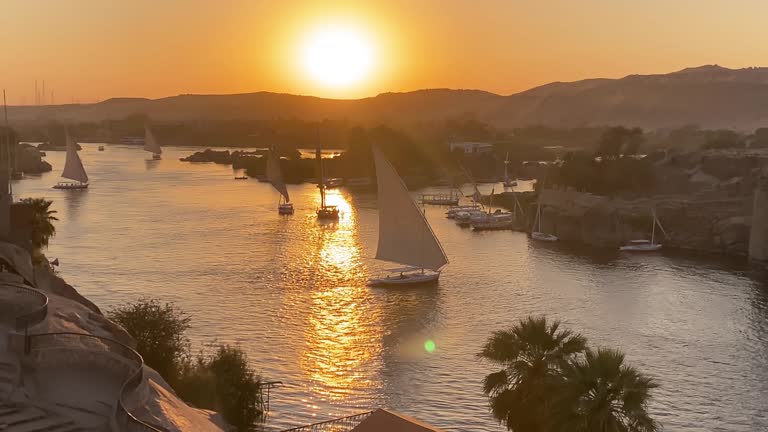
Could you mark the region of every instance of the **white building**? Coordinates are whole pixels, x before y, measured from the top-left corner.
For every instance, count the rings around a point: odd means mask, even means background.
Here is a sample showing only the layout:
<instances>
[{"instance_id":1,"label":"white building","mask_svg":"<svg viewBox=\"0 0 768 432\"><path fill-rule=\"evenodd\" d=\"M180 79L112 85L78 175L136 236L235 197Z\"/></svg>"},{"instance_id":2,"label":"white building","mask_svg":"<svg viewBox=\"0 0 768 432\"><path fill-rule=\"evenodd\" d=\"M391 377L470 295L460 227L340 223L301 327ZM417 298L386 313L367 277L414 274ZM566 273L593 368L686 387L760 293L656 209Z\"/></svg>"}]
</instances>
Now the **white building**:
<instances>
[{"instance_id":1,"label":"white building","mask_svg":"<svg viewBox=\"0 0 768 432\"><path fill-rule=\"evenodd\" d=\"M489 153L493 151L493 145L489 143L479 142L453 142L449 143L450 152L458 151L462 151L466 154Z\"/></svg>"}]
</instances>

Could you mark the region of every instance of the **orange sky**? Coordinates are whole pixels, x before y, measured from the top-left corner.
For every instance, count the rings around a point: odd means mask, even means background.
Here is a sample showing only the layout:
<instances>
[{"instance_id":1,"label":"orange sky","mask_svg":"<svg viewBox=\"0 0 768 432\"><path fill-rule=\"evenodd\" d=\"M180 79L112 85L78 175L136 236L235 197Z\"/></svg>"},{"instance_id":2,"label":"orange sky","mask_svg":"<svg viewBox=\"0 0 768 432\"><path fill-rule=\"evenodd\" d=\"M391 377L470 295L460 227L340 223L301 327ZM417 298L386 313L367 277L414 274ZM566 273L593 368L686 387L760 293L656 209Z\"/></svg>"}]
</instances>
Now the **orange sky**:
<instances>
[{"instance_id":1,"label":"orange sky","mask_svg":"<svg viewBox=\"0 0 768 432\"><path fill-rule=\"evenodd\" d=\"M663 73L691 66L716 63L733 68L768 64L768 0L540 0L368 0L364 1L146 0L3 0L0 21L1 86L8 90L10 104L34 102L34 79L45 80L48 92L53 87L57 103L86 102L117 96L163 97L183 93L235 93L261 90L344 98L371 96L384 91L404 91L433 87L474 88L508 94L553 81L569 81L593 77L619 77L633 73ZM374 45L377 66L371 75L357 86L330 89L310 80L300 64L301 37L320 23L347 24L364 32Z\"/></svg>"}]
</instances>

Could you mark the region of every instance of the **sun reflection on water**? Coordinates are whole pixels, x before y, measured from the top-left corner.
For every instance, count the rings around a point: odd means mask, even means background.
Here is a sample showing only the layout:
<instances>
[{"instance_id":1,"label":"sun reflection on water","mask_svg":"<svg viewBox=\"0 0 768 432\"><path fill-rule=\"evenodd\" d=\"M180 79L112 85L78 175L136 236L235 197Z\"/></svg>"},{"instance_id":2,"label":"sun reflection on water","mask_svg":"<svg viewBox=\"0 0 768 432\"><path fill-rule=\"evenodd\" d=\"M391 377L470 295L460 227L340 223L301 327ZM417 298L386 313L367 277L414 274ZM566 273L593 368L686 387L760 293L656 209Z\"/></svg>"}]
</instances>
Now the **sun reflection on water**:
<instances>
[{"instance_id":1,"label":"sun reflection on water","mask_svg":"<svg viewBox=\"0 0 768 432\"><path fill-rule=\"evenodd\" d=\"M341 220L332 224L318 223L310 232L308 240L310 245L316 245L310 264L314 273L311 277L309 314L305 334L305 346L301 359L301 367L312 383L312 392L329 401L350 403L349 396L362 388L370 388L378 385L369 370L370 362L378 359L380 349L370 348L379 346L382 335L378 326L378 314L367 309L370 293L366 286L366 272L362 261L357 230L356 214L346 197L337 190L328 190L327 204L339 206Z\"/></svg>"}]
</instances>

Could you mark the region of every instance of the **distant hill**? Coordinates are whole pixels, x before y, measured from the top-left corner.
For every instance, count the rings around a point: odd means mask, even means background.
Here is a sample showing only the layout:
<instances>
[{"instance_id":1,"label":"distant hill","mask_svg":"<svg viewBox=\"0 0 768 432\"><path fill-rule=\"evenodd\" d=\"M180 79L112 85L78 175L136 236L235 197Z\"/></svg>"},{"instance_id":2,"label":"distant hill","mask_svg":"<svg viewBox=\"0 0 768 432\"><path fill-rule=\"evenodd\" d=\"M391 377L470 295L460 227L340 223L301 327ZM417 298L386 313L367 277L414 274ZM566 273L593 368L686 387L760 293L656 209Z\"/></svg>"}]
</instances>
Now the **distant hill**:
<instances>
[{"instance_id":1,"label":"distant hill","mask_svg":"<svg viewBox=\"0 0 768 432\"><path fill-rule=\"evenodd\" d=\"M295 118L304 120L341 119L365 123L408 123L438 120L472 113L478 118L499 127L517 127L533 125L565 126L569 127L619 124L649 128L675 127L692 124L708 128L728 128L747 130L768 125L768 68L729 69L717 66L702 66L668 74L654 75L632 75L619 79L592 79L567 83L552 83L509 96L503 96L476 90L434 89L400 93L387 93L368 98L353 100L339 100L266 92L226 95L182 95L153 100L138 98L116 98L94 104L35 107L10 107L11 122L43 122L53 118L63 121L96 121L121 118L134 114L145 113L154 119L162 121Z\"/></svg>"}]
</instances>

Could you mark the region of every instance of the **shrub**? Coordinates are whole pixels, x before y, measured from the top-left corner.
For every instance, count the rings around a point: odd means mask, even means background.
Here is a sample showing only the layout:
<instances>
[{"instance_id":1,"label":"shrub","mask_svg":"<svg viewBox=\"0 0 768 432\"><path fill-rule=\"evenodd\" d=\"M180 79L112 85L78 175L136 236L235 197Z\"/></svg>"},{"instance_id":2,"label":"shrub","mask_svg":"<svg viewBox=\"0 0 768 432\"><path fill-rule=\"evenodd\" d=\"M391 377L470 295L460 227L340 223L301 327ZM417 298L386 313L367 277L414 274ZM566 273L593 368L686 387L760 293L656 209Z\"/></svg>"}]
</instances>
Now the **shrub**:
<instances>
[{"instance_id":1,"label":"shrub","mask_svg":"<svg viewBox=\"0 0 768 432\"><path fill-rule=\"evenodd\" d=\"M188 359L189 347L189 341L185 334L190 326L190 319L182 310L172 303L161 304L157 299L142 298L134 303L116 307L108 312L108 317L113 321L119 324L135 338L137 344L136 349L144 359L145 363L157 371L171 384L175 384L181 365Z\"/></svg>"},{"instance_id":2,"label":"shrub","mask_svg":"<svg viewBox=\"0 0 768 432\"><path fill-rule=\"evenodd\" d=\"M194 362L190 362L181 375L176 390L181 398L197 407L219 411L226 421L242 431L252 430L254 423L263 417L264 407L261 390L261 380L249 367L247 356L241 348L228 345L219 345L215 353L209 359L201 353Z\"/></svg>"}]
</instances>

